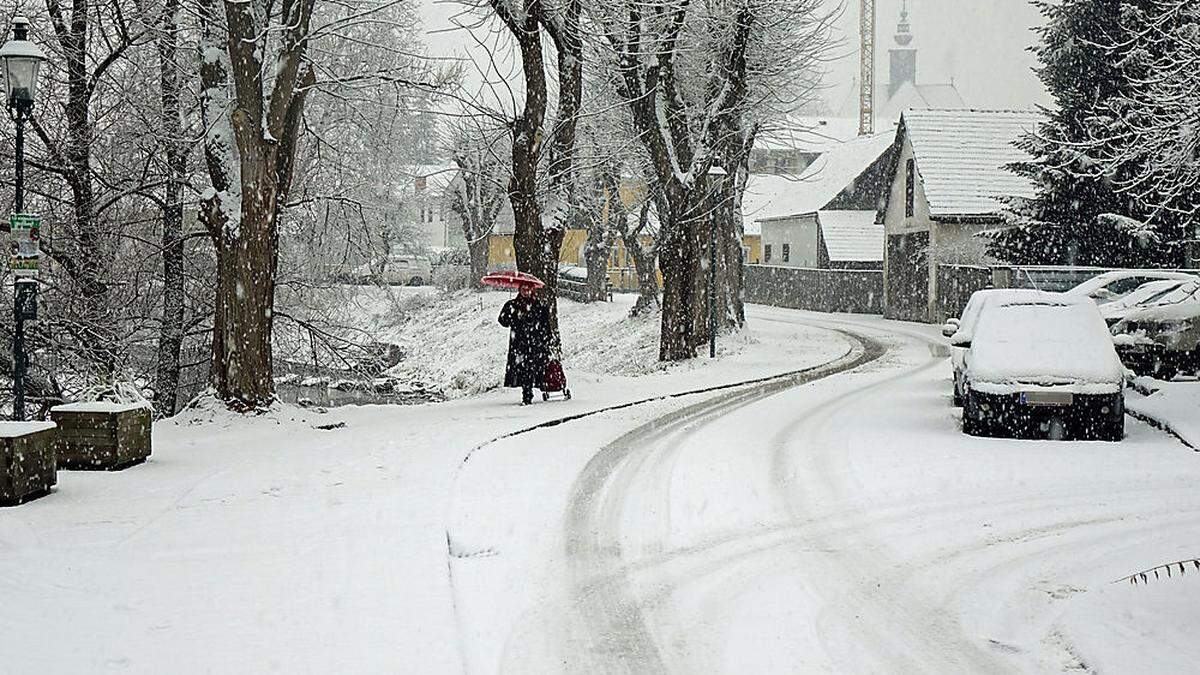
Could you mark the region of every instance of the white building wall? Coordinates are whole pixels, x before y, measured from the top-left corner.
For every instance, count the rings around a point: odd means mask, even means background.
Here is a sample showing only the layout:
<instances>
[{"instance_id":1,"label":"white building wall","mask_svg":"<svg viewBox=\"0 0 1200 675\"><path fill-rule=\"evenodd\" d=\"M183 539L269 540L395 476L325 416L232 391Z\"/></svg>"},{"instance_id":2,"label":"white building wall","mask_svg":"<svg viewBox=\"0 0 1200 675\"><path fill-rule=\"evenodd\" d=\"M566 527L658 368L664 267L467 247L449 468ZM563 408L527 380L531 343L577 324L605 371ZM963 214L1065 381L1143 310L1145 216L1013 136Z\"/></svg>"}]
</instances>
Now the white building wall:
<instances>
[{"instance_id":1,"label":"white building wall","mask_svg":"<svg viewBox=\"0 0 1200 675\"><path fill-rule=\"evenodd\" d=\"M765 221L761 223L762 232L761 237L763 248L763 264L801 268L815 268L819 266L819 245L816 218L813 214L786 219ZM783 246L788 245L789 252L788 261L783 260ZM768 244L771 248L770 260L765 259Z\"/></svg>"}]
</instances>

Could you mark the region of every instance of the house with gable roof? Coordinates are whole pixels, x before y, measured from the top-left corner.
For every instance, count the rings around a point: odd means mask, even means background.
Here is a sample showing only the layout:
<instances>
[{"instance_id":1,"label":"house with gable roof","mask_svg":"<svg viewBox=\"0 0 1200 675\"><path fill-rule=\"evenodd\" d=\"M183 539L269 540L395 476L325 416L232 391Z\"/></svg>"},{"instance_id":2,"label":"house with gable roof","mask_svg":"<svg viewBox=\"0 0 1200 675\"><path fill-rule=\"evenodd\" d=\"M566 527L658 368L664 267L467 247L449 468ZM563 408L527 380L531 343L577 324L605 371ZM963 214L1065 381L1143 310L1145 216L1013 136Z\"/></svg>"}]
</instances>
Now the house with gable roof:
<instances>
[{"instance_id":1,"label":"house with gable roof","mask_svg":"<svg viewBox=\"0 0 1200 675\"><path fill-rule=\"evenodd\" d=\"M906 110L901 117L890 156L887 187L877 217L885 232L884 277L885 315L890 318L925 322L937 320L938 264L988 264L982 232L1007 226L1003 216L1004 199L1033 197L1034 184L1006 168L1010 164L1029 160L1029 156L1014 143L1022 134L1035 130L1043 115L1032 111L955 109Z\"/></svg>"},{"instance_id":2,"label":"house with gable roof","mask_svg":"<svg viewBox=\"0 0 1200 675\"><path fill-rule=\"evenodd\" d=\"M883 230L876 220L880 195L887 186L888 155L895 134L881 133L844 142L830 148L816 159L801 175L794 177L771 177L782 183L776 187L776 197L758 210L745 212L747 233L756 232L761 238L761 263L776 266L815 269L880 269L883 258Z\"/></svg>"}]
</instances>

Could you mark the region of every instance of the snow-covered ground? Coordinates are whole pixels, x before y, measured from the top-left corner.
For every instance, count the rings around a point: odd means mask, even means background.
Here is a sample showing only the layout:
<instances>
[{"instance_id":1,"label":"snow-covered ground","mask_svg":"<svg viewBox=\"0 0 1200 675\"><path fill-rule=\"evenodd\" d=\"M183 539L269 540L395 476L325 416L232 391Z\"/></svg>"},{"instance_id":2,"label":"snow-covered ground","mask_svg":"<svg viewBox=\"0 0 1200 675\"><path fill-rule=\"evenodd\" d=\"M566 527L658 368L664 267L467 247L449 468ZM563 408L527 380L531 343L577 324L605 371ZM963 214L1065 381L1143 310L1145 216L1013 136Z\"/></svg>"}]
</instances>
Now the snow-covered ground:
<instances>
[{"instance_id":1,"label":"snow-covered ground","mask_svg":"<svg viewBox=\"0 0 1200 675\"><path fill-rule=\"evenodd\" d=\"M508 334L495 321L504 302L513 297L513 293L463 291L447 294L396 295L399 289L371 289L395 296L383 314L392 316L391 326L379 338L401 345L407 357L388 374L402 380L419 382L452 398L489 391L501 386ZM630 319L628 315L637 295L616 294L613 302L583 304L564 299L559 302L560 325L564 338L563 362L569 378L573 372L624 377L636 377L665 371L678 372L696 368L694 362L665 366L658 361L659 314L653 313ZM758 339L754 329L721 339L718 346L722 360L755 344ZM762 353L775 354L772 349Z\"/></svg>"},{"instance_id":2,"label":"snow-covered ground","mask_svg":"<svg viewBox=\"0 0 1200 675\"><path fill-rule=\"evenodd\" d=\"M202 409L156 427L153 461L120 473L62 473L55 494L0 514L0 645L12 672L659 672L1037 672L1084 669L1115 672L1189 672L1200 657L1191 627L1200 616L1200 575L1135 586L1110 583L1128 573L1200 553L1200 457L1166 434L1131 420L1124 443L1014 441L963 436L951 405L947 352L934 327L753 307L749 331L723 358L636 377L589 373L567 363L576 399L522 407L504 390L428 406L338 408L326 414L285 409L251 420ZM779 391L747 386L655 401L487 442L538 423L637 400L752 379L872 352L876 343L887 351L862 367Z\"/></svg>"},{"instance_id":3,"label":"snow-covered ground","mask_svg":"<svg viewBox=\"0 0 1200 675\"><path fill-rule=\"evenodd\" d=\"M623 403L799 369L843 356L850 346L839 334L797 323L788 311L763 309L755 326L737 340L746 346L711 364L707 360L643 377L614 377L569 370L575 399L521 407L514 392L503 390L437 405L345 407L325 414L286 408L264 417L244 419L205 409L192 411L154 428L154 454L148 463L117 473L62 472L54 494L0 514L0 642L5 672L461 672L459 636L447 574L446 520L456 472L470 449L495 437L550 420ZM542 449L550 459L563 451L558 445ZM492 324L478 330L505 333ZM503 369L502 351L493 367Z\"/></svg>"},{"instance_id":4,"label":"snow-covered ground","mask_svg":"<svg viewBox=\"0 0 1200 675\"><path fill-rule=\"evenodd\" d=\"M929 330L863 319L843 319L891 343L887 357L859 370L762 398L739 395L690 412L641 410L636 418L609 425L596 418L571 427L588 444L565 444L550 465L538 453L566 430L549 429L494 445L463 475L451 531L457 554L452 567L467 662L473 672L1052 672L1066 670L1129 672L1193 672L1200 650L1194 635L1200 576L1137 587L1112 581L1152 565L1195 556L1200 527L1199 458L1166 435L1132 421L1121 444L980 439L962 435L949 400L948 363ZM519 481L519 495L504 489Z\"/></svg>"},{"instance_id":5,"label":"snow-covered ground","mask_svg":"<svg viewBox=\"0 0 1200 675\"><path fill-rule=\"evenodd\" d=\"M1193 378L1183 381L1164 382L1147 377L1140 377L1135 380L1135 385L1127 400L1127 406L1134 413L1175 434L1194 449L1200 449L1200 382Z\"/></svg>"}]
</instances>

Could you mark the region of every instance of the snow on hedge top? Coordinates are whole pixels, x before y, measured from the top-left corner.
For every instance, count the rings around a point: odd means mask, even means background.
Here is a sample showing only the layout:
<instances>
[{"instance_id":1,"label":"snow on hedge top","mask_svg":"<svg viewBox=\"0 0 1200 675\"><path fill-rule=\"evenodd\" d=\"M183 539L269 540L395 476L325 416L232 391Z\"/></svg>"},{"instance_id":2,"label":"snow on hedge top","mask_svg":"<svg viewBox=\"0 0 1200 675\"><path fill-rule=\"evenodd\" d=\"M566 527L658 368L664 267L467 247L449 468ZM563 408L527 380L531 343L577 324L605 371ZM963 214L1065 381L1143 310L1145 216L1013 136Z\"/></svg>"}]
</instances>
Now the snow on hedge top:
<instances>
[{"instance_id":1,"label":"snow on hedge top","mask_svg":"<svg viewBox=\"0 0 1200 675\"><path fill-rule=\"evenodd\" d=\"M817 213L818 220L830 260L836 262L883 262L885 234L883 224L875 224L876 214L875 210L824 210Z\"/></svg>"},{"instance_id":2,"label":"snow on hedge top","mask_svg":"<svg viewBox=\"0 0 1200 675\"><path fill-rule=\"evenodd\" d=\"M1028 161L1030 155L1013 144L1022 134L1033 131L1042 118L1040 113L1029 111L953 109L911 109L903 114L903 123L913 148L917 169L922 181L932 217L996 214L1002 206L998 198L1013 196L1030 197L1034 196L1034 186L1029 180L1003 168L1010 163Z\"/></svg>"},{"instance_id":3,"label":"snow on hedge top","mask_svg":"<svg viewBox=\"0 0 1200 675\"><path fill-rule=\"evenodd\" d=\"M967 378L972 389L992 394L1008 394L1024 391L1050 388L1082 394L1102 394L1119 392L1123 386L1124 370L1117 356L1110 334L1094 303L1083 299L1062 296L1053 300L988 305L984 310L975 333L968 359Z\"/></svg>"}]
</instances>

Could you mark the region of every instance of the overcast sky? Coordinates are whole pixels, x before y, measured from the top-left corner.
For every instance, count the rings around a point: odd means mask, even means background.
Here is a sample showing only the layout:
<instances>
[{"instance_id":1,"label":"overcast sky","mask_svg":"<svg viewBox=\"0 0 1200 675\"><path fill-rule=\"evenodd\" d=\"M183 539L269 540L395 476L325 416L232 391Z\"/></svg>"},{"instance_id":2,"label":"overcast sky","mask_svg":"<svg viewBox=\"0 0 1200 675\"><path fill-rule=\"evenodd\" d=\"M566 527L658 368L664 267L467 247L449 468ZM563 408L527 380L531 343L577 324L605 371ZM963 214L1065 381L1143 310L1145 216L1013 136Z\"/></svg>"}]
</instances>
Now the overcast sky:
<instances>
[{"instance_id":1,"label":"overcast sky","mask_svg":"<svg viewBox=\"0 0 1200 675\"><path fill-rule=\"evenodd\" d=\"M918 83L933 84L954 81L968 106L980 108L1028 108L1037 103L1047 103L1047 95L1030 69L1035 61L1026 49L1036 40L1031 28L1040 23L1040 14L1025 0L908 0L908 8L918 54ZM858 0L846 0L848 6L840 23L840 33L845 43L838 52L844 56L834 63L827 79L826 98L834 109L840 108L853 93L852 87L858 68ZM440 32L450 27L449 17L460 10L452 1L421 0L431 53L438 55L469 54L474 50L473 43L462 31ZM877 0L877 81L887 82L888 49L895 45L893 37L903 0Z\"/></svg>"}]
</instances>

